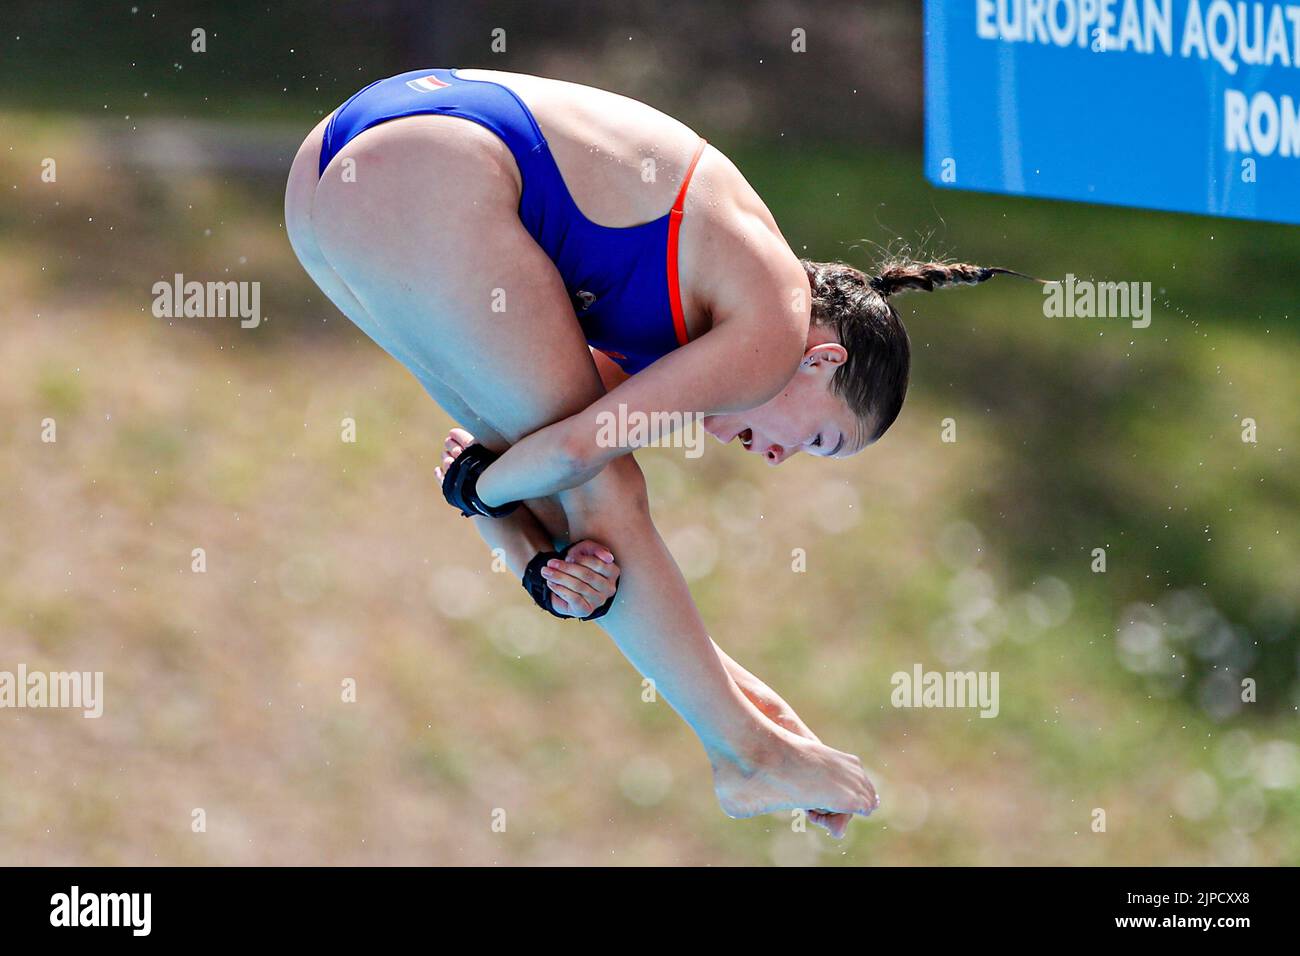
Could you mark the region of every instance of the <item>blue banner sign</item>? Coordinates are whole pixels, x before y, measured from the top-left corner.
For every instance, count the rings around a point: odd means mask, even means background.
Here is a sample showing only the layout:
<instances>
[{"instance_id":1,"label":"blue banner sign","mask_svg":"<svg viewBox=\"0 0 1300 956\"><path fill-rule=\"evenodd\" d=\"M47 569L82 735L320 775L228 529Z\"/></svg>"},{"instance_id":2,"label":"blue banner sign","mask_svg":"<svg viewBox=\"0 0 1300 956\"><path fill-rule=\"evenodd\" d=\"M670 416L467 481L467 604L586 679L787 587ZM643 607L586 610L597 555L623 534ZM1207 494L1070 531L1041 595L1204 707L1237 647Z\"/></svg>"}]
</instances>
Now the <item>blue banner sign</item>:
<instances>
[{"instance_id":1,"label":"blue banner sign","mask_svg":"<svg viewBox=\"0 0 1300 956\"><path fill-rule=\"evenodd\" d=\"M925 0L926 175L937 186L1293 223L1300 223L1300 2L1205 0Z\"/></svg>"}]
</instances>

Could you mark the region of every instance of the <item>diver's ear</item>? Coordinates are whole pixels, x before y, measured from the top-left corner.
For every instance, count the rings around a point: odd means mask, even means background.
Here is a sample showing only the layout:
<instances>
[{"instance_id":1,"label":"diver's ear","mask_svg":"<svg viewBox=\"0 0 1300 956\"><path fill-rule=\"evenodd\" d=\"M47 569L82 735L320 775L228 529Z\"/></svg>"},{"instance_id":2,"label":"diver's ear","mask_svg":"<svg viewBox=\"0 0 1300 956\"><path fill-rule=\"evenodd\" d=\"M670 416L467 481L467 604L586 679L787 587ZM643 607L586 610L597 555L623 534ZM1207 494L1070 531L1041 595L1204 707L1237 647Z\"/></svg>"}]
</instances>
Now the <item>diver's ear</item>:
<instances>
[{"instance_id":1,"label":"diver's ear","mask_svg":"<svg viewBox=\"0 0 1300 956\"><path fill-rule=\"evenodd\" d=\"M847 358L847 351L842 344L835 342L828 342L808 347L800 366L801 370L807 369L828 368L831 372L843 365Z\"/></svg>"}]
</instances>

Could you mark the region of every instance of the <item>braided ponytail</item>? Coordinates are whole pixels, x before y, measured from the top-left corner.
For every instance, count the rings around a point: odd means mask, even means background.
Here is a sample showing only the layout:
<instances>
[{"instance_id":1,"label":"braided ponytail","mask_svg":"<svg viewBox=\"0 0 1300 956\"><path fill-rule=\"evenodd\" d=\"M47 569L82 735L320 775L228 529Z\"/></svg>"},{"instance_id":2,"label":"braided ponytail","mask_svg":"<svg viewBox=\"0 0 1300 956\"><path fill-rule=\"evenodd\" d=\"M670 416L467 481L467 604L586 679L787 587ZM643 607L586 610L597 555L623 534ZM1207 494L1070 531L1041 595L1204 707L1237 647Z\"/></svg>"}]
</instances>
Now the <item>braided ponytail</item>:
<instances>
[{"instance_id":1,"label":"braided ponytail","mask_svg":"<svg viewBox=\"0 0 1300 956\"><path fill-rule=\"evenodd\" d=\"M960 284L979 284L999 274L1033 279L1012 270L959 263L923 262L894 258L882 265L877 275L869 276L848 264L802 261L812 292L812 323L831 329L848 353L848 359L832 376L831 387L857 416L870 442L879 439L901 411L910 377L910 342L904 325L889 300L892 295L911 290L931 291Z\"/></svg>"},{"instance_id":2,"label":"braided ponytail","mask_svg":"<svg viewBox=\"0 0 1300 956\"><path fill-rule=\"evenodd\" d=\"M867 281L871 288L883 296L888 297L902 291L914 290L933 291L937 289L963 284L974 285L986 281L996 275L1011 275L1029 279L1033 278L1011 270L995 267L981 267L964 263L914 262L903 260L895 260L885 265L877 276L872 277Z\"/></svg>"}]
</instances>

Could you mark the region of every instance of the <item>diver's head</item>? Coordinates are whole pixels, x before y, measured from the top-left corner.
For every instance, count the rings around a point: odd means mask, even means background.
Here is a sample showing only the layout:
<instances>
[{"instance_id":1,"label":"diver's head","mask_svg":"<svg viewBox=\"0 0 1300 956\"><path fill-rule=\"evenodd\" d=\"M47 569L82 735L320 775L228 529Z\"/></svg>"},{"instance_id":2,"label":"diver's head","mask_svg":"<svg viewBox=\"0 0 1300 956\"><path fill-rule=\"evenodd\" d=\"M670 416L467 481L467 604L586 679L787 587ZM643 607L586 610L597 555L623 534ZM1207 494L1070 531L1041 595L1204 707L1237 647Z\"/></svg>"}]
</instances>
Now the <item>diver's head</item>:
<instances>
[{"instance_id":1,"label":"diver's head","mask_svg":"<svg viewBox=\"0 0 1300 956\"><path fill-rule=\"evenodd\" d=\"M812 299L810 328L804 358L783 391L763 405L740 413L706 417L705 430L724 443L739 439L745 449L761 455L775 465L800 452L826 457L846 457L876 442L898 417L908 388L911 342L890 297L907 290L931 290L959 284L976 284L1009 270L954 263L890 261L874 277L846 264L801 260L809 281Z\"/></svg>"}]
</instances>

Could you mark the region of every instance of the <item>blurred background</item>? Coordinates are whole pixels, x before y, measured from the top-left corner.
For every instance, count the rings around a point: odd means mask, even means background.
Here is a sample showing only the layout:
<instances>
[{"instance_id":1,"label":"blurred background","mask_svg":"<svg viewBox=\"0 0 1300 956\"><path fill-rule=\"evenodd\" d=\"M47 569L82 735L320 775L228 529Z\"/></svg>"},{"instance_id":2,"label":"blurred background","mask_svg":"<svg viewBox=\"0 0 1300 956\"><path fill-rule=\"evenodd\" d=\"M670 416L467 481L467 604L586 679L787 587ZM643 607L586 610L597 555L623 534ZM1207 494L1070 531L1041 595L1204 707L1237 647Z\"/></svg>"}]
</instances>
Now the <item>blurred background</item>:
<instances>
[{"instance_id":1,"label":"blurred background","mask_svg":"<svg viewBox=\"0 0 1300 956\"><path fill-rule=\"evenodd\" d=\"M104 671L106 715L0 709L0 864L1279 864L1300 860L1300 626L1298 236L1292 227L934 190L921 177L921 16L917 2L409 2L169 4L77 1L6 4L0 62L0 669ZM282 182L298 144L319 119L370 80L416 67L460 65L539 73L627 93L684 119L738 163L800 254L869 266L886 249L957 257L1043 275L1152 282L1157 306L1148 330L1118 320L1044 319L1038 287L1009 281L898 301L914 341L913 391L900 419L880 445L844 464L795 460L775 471L730 447L689 462L671 448L641 452L657 519L719 644L784 695L829 744L862 755L885 805L839 844L780 815L732 822L718 811L700 746L666 705L641 702L640 679L599 629L555 622L534 610L511 577L491 573L479 539L440 499L432 475L449 421L407 373L325 302L296 262L282 227ZM1001 714L892 708L890 676L919 664L930 670L998 670ZM189 279L259 281L263 321L154 318L152 285L179 272ZM807 30L807 54L791 53L792 29ZM957 421L958 442L940 442L942 419ZM1257 421L1258 443L1242 442L1242 418ZM340 441L342 419L357 422L357 442ZM1242 678L1256 681L1257 702L1242 703ZM41 442L42 420L57 422L57 442ZM1107 572L1092 572L1094 548L1106 548ZM791 572L794 548L807 552L807 572ZM1106 810L1107 832L1092 832L1093 808ZM206 573L191 571L193 549L205 549Z\"/></svg>"}]
</instances>

